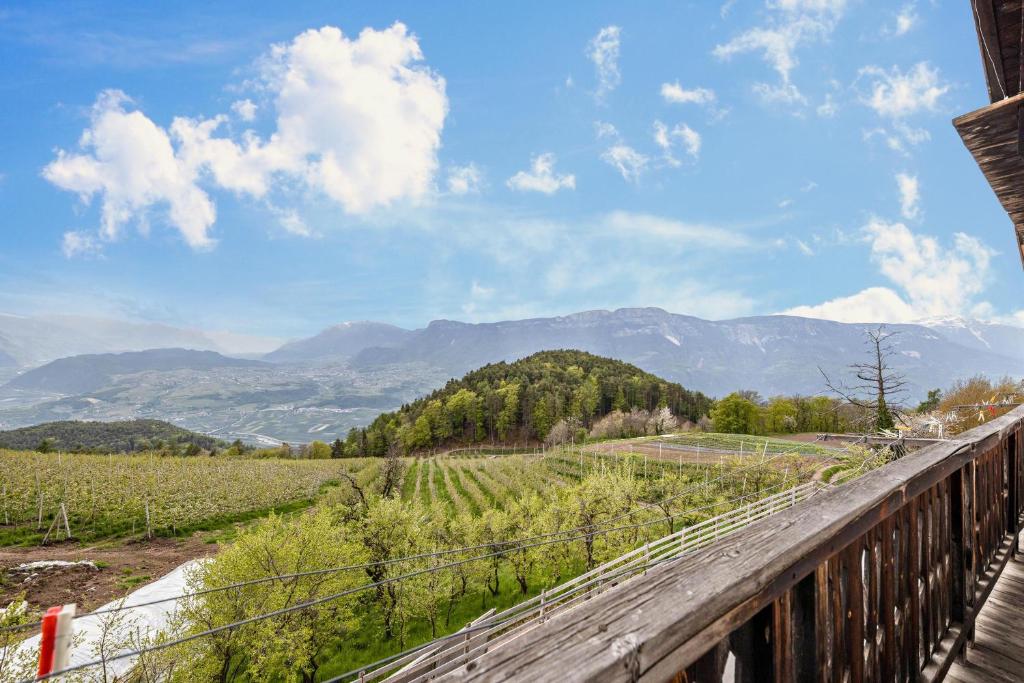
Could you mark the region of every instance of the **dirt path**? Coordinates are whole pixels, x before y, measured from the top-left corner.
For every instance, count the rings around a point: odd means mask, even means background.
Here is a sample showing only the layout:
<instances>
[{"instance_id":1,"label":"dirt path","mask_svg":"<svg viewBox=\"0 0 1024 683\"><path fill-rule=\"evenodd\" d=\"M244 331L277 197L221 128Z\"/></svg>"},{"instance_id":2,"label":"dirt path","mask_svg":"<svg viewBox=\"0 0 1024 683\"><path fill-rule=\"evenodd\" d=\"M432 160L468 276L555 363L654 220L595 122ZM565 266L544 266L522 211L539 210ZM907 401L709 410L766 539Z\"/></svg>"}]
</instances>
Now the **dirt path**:
<instances>
[{"instance_id":1,"label":"dirt path","mask_svg":"<svg viewBox=\"0 0 1024 683\"><path fill-rule=\"evenodd\" d=\"M23 593L33 608L45 609L54 605L76 602L79 612L92 610L162 576L187 560L210 556L217 552L218 544L206 542L200 535L182 539L159 538L148 541L134 541L88 545L73 543L27 548L0 548L0 608ZM27 563L47 560L92 561L98 568L82 565L29 571L16 571L15 567Z\"/></svg>"}]
</instances>

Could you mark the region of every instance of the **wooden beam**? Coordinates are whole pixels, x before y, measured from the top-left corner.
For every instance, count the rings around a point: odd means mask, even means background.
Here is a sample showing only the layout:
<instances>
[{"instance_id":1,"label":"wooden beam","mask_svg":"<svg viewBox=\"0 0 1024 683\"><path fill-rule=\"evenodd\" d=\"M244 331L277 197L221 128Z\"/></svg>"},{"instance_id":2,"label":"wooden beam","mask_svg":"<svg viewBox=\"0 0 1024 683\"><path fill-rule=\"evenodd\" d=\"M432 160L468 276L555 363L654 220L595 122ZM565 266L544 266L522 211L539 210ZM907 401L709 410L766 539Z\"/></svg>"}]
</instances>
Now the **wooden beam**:
<instances>
[{"instance_id":1,"label":"wooden beam","mask_svg":"<svg viewBox=\"0 0 1024 683\"><path fill-rule=\"evenodd\" d=\"M1022 3L1021 19L1022 23L1021 34L1018 39L1020 43L1018 46L1018 72L1017 93L1024 91L1024 3Z\"/></svg>"},{"instance_id":2,"label":"wooden beam","mask_svg":"<svg viewBox=\"0 0 1024 683\"><path fill-rule=\"evenodd\" d=\"M971 0L976 24L982 61L985 69L986 80L991 102L996 102L1003 99L1007 96L1006 79L1003 69L1001 47L993 0Z\"/></svg>"},{"instance_id":3,"label":"wooden beam","mask_svg":"<svg viewBox=\"0 0 1024 683\"><path fill-rule=\"evenodd\" d=\"M1018 156L1024 159L1024 104L1018 106L1017 115L1017 124L1018 128L1017 133Z\"/></svg>"}]
</instances>

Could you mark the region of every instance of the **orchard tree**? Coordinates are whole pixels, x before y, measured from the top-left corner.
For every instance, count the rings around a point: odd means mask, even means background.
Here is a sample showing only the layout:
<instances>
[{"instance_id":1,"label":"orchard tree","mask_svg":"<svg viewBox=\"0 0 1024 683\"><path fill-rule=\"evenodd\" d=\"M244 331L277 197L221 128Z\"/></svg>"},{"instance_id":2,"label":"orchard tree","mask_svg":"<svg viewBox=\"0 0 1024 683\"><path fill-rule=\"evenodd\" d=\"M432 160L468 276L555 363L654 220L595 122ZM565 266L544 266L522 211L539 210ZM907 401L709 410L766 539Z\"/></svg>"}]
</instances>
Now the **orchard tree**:
<instances>
[{"instance_id":1,"label":"orchard tree","mask_svg":"<svg viewBox=\"0 0 1024 683\"><path fill-rule=\"evenodd\" d=\"M351 521L346 525L349 537L359 545L366 564L366 577L373 583L378 583L407 572L410 568L402 563L388 563L395 558L414 555L424 551L419 525L424 513L419 503L404 502L399 499L373 495L368 498L363 517ZM374 587L374 598L383 622L384 638L389 640L397 637L400 644L404 644L405 631L416 599L416 594L405 581L393 581Z\"/></svg>"},{"instance_id":2,"label":"orchard tree","mask_svg":"<svg viewBox=\"0 0 1024 683\"><path fill-rule=\"evenodd\" d=\"M282 671L291 675L283 680L315 681L328 646L358 628L358 595L353 594L270 619L264 619L198 639L174 648L179 665L174 674L177 680L231 681L241 677L254 681L280 680ZM259 577L299 573L334 566L363 563L368 557L364 547L341 526L331 510L321 509L311 513L288 518L272 514L247 531L213 559L197 567L188 578L188 592L207 590ZM181 611L188 635L356 588L367 580L358 572L331 572L250 585L240 590L219 591L183 600Z\"/></svg>"}]
</instances>

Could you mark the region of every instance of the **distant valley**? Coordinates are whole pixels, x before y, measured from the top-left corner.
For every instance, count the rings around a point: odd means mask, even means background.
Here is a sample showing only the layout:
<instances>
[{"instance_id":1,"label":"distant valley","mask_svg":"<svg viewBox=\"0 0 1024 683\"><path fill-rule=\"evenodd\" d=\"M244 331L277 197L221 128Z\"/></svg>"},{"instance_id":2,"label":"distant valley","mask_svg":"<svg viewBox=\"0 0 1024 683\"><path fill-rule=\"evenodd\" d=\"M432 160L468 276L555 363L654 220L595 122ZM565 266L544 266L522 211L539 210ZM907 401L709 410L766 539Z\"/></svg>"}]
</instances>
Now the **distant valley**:
<instances>
[{"instance_id":1,"label":"distant valley","mask_svg":"<svg viewBox=\"0 0 1024 683\"><path fill-rule=\"evenodd\" d=\"M863 326L780 315L713 321L648 308L585 312L566 316L480 324L441 320L414 331L372 321L335 325L310 338L291 341L265 354L230 354L199 332L126 323L114 330L136 330L129 337L81 332L77 338L89 340L89 351L45 363L37 360L61 346L55 341L37 340L34 355L26 351L34 334L48 334L36 321L20 332L13 316L0 316L0 381L9 380L0 387L0 428L13 428L50 420L155 418L230 440L238 437L254 443L299 442L343 436L347 430L443 385L449 379L490 362L514 360L547 349L577 349L622 360L694 390L718 397L736 389L754 389L763 395L819 393L823 386L818 366L833 374L864 354ZM910 380L912 401L922 397L928 390L974 374L1024 376L1024 329L951 317L889 328L901 332L895 339L900 369ZM87 326L89 319L63 319L63 333L76 335L68 320ZM139 353L138 343L152 343L152 347Z\"/></svg>"}]
</instances>

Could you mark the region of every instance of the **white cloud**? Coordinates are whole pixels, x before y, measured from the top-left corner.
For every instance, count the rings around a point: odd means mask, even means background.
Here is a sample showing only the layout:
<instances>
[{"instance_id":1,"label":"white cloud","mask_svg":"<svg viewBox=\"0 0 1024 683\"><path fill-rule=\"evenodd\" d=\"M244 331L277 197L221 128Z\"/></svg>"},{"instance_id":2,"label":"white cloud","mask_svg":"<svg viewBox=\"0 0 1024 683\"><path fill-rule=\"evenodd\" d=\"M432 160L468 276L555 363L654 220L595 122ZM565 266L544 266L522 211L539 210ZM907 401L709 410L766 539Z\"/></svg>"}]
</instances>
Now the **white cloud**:
<instances>
[{"instance_id":1,"label":"white cloud","mask_svg":"<svg viewBox=\"0 0 1024 683\"><path fill-rule=\"evenodd\" d=\"M790 104L804 104L806 99L792 80L793 71L799 63L796 54L801 47L827 40L834 31L846 8L846 0L767 0L766 4L769 14L766 24L746 30L729 41L714 48L713 54L720 59L726 60L743 53L752 52L760 53L763 60L779 75L779 84L756 83L753 90L766 101Z\"/></svg>"},{"instance_id":2,"label":"white cloud","mask_svg":"<svg viewBox=\"0 0 1024 683\"><path fill-rule=\"evenodd\" d=\"M554 170L556 156L549 152L538 155L532 159L530 171L519 171L507 180L507 184L509 188L520 191L535 191L550 195L562 189L575 189L575 176L571 174L559 175Z\"/></svg>"},{"instance_id":3,"label":"white cloud","mask_svg":"<svg viewBox=\"0 0 1024 683\"><path fill-rule=\"evenodd\" d=\"M80 154L58 150L56 159L43 169L43 177L58 187L78 194L87 203L96 195L102 196L100 235L109 240L116 239L125 225L135 219L145 231L147 210L156 205L166 205L169 223L180 231L187 243L195 249L214 245L208 233L216 217L214 205L196 183L196 171L177 156L166 131L155 124L139 111L126 111L130 99L121 91L103 91L92 108L90 127L84 131L79 141Z\"/></svg>"},{"instance_id":4,"label":"white cloud","mask_svg":"<svg viewBox=\"0 0 1024 683\"><path fill-rule=\"evenodd\" d=\"M621 211L615 211L606 215L603 221L605 231L622 237L631 238L641 237L655 239L668 245L673 244L686 248L701 247L722 250L750 248L754 245L748 237L742 233L711 225L689 223L650 214Z\"/></svg>"},{"instance_id":5,"label":"white cloud","mask_svg":"<svg viewBox=\"0 0 1024 683\"><path fill-rule=\"evenodd\" d=\"M461 308L464 315L473 316L479 311L479 306L492 300L496 292L494 288L481 285L478 281L474 280L471 284L469 295L469 300L463 304Z\"/></svg>"},{"instance_id":6,"label":"white cloud","mask_svg":"<svg viewBox=\"0 0 1024 683\"><path fill-rule=\"evenodd\" d=\"M701 105L711 104L715 102L716 96L713 90L700 87L692 89L685 89L681 87L678 81L674 83L662 83L660 91L661 96L666 102L683 104L690 103Z\"/></svg>"},{"instance_id":7,"label":"white cloud","mask_svg":"<svg viewBox=\"0 0 1024 683\"><path fill-rule=\"evenodd\" d=\"M424 59L417 39L399 22L384 30L365 29L353 40L334 27L305 31L290 43L274 45L260 73L262 85L274 93L278 128L265 142L248 135L241 144L212 137L216 124L178 119L172 128L182 137L185 152L208 164L220 185L261 197L272 173L286 173L337 202L349 213L360 214L399 200L418 200L428 193L438 166L437 152L448 107L444 79L419 63ZM238 182L228 170L238 163L260 180Z\"/></svg>"},{"instance_id":8,"label":"white cloud","mask_svg":"<svg viewBox=\"0 0 1024 683\"><path fill-rule=\"evenodd\" d=\"M769 247L755 232L726 225L690 222L660 215L620 211L584 216L567 222L479 208L480 221L472 221L468 229L448 230L446 234L490 263L487 278L479 281L486 291L494 286L491 281L526 282L528 286L498 289L488 301L475 305L471 318L477 320L513 315L518 317L564 313L565 306L582 309L629 306L661 306L669 310L717 318L749 313L754 310L756 301L737 286L727 267L734 259ZM452 294L460 304L477 302L467 281L451 282Z\"/></svg>"},{"instance_id":9,"label":"white cloud","mask_svg":"<svg viewBox=\"0 0 1024 683\"><path fill-rule=\"evenodd\" d=\"M462 195L479 192L483 182L483 176L482 171L473 163L462 166L453 166L448 169L447 184L448 190L451 194L458 195Z\"/></svg>"},{"instance_id":10,"label":"white cloud","mask_svg":"<svg viewBox=\"0 0 1024 683\"><path fill-rule=\"evenodd\" d=\"M672 154L677 143L689 157L695 160L699 157L702 143L701 135L684 123L678 124L671 129L657 119L654 123L654 142L662 149L664 161L672 166L678 166L682 163Z\"/></svg>"},{"instance_id":11,"label":"white cloud","mask_svg":"<svg viewBox=\"0 0 1024 683\"><path fill-rule=\"evenodd\" d=\"M132 219L144 224L146 212L155 205L168 205L169 220L195 248L213 245L208 233L216 218L213 203L198 185L200 177L226 189L260 198L289 183L273 183L278 176L298 188L316 191L339 203L347 213L360 214L403 200L417 201L432 190L443 126L448 108L444 79L419 63L423 58L417 39L399 22L384 30L365 29L353 40L334 27L305 31L289 43L275 45L261 64L258 87L273 96L277 127L265 141L249 130L238 140L214 135L227 119L222 114L208 119L176 118L170 127L171 136L139 111L126 111L127 97L117 91L102 94L94 107L91 127L83 134L80 145L86 153L75 155L60 150L57 159L44 169L44 176L58 187L76 192L86 200L99 193L103 198L102 234L111 239ZM237 102L234 109L243 119L256 108Z\"/></svg>"},{"instance_id":12,"label":"white cloud","mask_svg":"<svg viewBox=\"0 0 1024 683\"><path fill-rule=\"evenodd\" d=\"M595 121L594 126L595 130L595 134L598 139L609 138L617 140L620 139L620 135L616 127L611 123L600 121Z\"/></svg>"},{"instance_id":13,"label":"white cloud","mask_svg":"<svg viewBox=\"0 0 1024 683\"><path fill-rule=\"evenodd\" d=\"M848 0L768 0L768 7L781 9L790 12L841 13L845 8Z\"/></svg>"},{"instance_id":14,"label":"white cloud","mask_svg":"<svg viewBox=\"0 0 1024 683\"><path fill-rule=\"evenodd\" d=\"M77 231L68 231L63 234L61 248L65 257L69 259L81 256L93 256L100 253L102 249L100 244L93 234L87 232Z\"/></svg>"},{"instance_id":15,"label":"white cloud","mask_svg":"<svg viewBox=\"0 0 1024 683\"><path fill-rule=\"evenodd\" d=\"M620 84L621 76L618 65L621 29L617 26L611 25L601 29L593 39L588 43L587 54L588 58L594 63L598 81L595 97L600 101Z\"/></svg>"},{"instance_id":16,"label":"white cloud","mask_svg":"<svg viewBox=\"0 0 1024 683\"><path fill-rule=\"evenodd\" d=\"M989 275L990 260L995 253L977 239L962 233L955 233L953 248L943 248L935 237L912 233L905 225L874 219L864 228L871 245L872 257L883 275L904 289L911 304L925 316L967 312L975 304L974 297L982 292Z\"/></svg>"},{"instance_id":17,"label":"white cloud","mask_svg":"<svg viewBox=\"0 0 1024 683\"><path fill-rule=\"evenodd\" d=\"M908 322L917 318L912 307L908 304L894 291L887 287L872 287L850 296L836 298L818 305L793 307L783 314L805 317L816 318L851 323L880 322Z\"/></svg>"},{"instance_id":18,"label":"white cloud","mask_svg":"<svg viewBox=\"0 0 1024 683\"><path fill-rule=\"evenodd\" d=\"M646 170L649 160L647 156L624 144L616 144L603 151L601 159L618 170L624 179L628 182L638 182L641 174Z\"/></svg>"},{"instance_id":19,"label":"white cloud","mask_svg":"<svg viewBox=\"0 0 1024 683\"><path fill-rule=\"evenodd\" d=\"M311 237L313 233L300 215L295 210L283 210L277 212L280 225L284 230L290 234L302 237Z\"/></svg>"},{"instance_id":20,"label":"white cloud","mask_svg":"<svg viewBox=\"0 0 1024 683\"><path fill-rule=\"evenodd\" d=\"M233 102L230 108L244 121L249 122L254 120L256 116L257 105L249 99L244 99Z\"/></svg>"},{"instance_id":21,"label":"white cloud","mask_svg":"<svg viewBox=\"0 0 1024 683\"><path fill-rule=\"evenodd\" d=\"M895 177L900 194L901 208L901 214L905 219L914 220L920 216L920 197L919 182L917 176L911 176L905 173L898 173Z\"/></svg>"},{"instance_id":22,"label":"white cloud","mask_svg":"<svg viewBox=\"0 0 1024 683\"><path fill-rule=\"evenodd\" d=\"M883 34L898 37L905 35L915 28L919 22L920 18L916 10L916 6L914 2L909 2L902 7L896 15L894 25L883 29Z\"/></svg>"},{"instance_id":23,"label":"white cloud","mask_svg":"<svg viewBox=\"0 0 1024 683\"><path fill-rule=\"evenodd\" d=\"M831 93L827 93L825 99L816 109L816 113L823 118L831 118L835 117L839 110L839 108L834 99Z\"/></svg>"},{"instance_id":24,"label":"white cloud","mask_svg":"<svg viewBox=\"0 0 1024 683\"><path fill-rule=\"evenodd\" d=\"M935 237L912 232L906 225L873 218L862 230L862 237L870 245L872 261L878 266L879 270L900 292L890 287L871 287L851 296L840 297L815 306L801 306L788 310L789 314L824 318L846 322L905 322L926 317L945 315L968 315L991 308L987 302L977 300L985 289L990 273L990 262L994 252L977 239L962 233L955 233L951 247L943 247Z\"/></svg>"},{"instance_id":25,"label":"white cloud","mask_svg":"<svg viewBox=\"0 0 1024 683\"><path fill-rule=\"evenodd\" d=\"M795 85L791 83L783 83L778 85L765 83L754 83L752 90L764 103L771 104L802 105L807 103L807 99Z\"/></svg>"},{"instance_id":26,"label":"white cloud","mask_svg":"<svg viewBox=\"0 0 1024 683\"><path fill-rule=\"evenodd\" d=\"M879 127L864 131L863 139L867 141L877 137L882 138L888 148L901 154L909 156L910 147L919 145L931 139L928 130L911 126L902 121L894 121L891 128Z\"/></svg>"},{"instance_id":27,"label":"white cloud","mask_svg":"<svg viewBox=\"0 0 1024 683\"><path fill-rule=\"evenodd\" d=\"M482 286L478 281L473 280L471 287L471 296L476 299L490 299L494 294L496 289L489 287Z\"/></svg>"},{"instance_id":28,"label":"white cloud","mask_svg":"<svg viewBox=\"0 0 1024 683\"><path fill-rule=\"evenodd\" d=\"M802 240L798 239L797 238L796 242L798 249L806 256L813 256L815 252L813 250L809 245Z\"/></svg>"},{"instance_id":29,"label":"white cloud","mask_svg":"<svg viewBox=\"0 0 1024 683\"><path fill-rule=\"evenodd\" d=\"M941 97L950 90L950 85L941 82L938 70L932 67L926 62L919 62L904 73L897 65L888 70L875 66L865 66L859 72L859 77L867 77L871 79L870 93L862 98L862 102L874 110L880 116L891 119L900 119L924 111L937 111Z\"/></svg>"}]
</instances>

